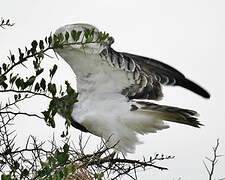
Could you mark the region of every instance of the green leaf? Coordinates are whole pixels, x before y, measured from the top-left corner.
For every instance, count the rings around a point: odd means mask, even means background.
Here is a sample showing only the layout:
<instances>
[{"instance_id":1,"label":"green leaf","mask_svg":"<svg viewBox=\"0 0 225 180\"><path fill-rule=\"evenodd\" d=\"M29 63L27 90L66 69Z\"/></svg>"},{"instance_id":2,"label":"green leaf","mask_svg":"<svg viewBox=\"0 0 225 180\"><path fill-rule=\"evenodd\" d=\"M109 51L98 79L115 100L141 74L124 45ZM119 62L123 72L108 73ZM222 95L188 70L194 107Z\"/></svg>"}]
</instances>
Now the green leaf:
<instances>
[{"instance_id":1,"label":"green leaf","mask_svg":"<svg viewBox=\"0 0 225 180\"><path fill-rule=\"evenodd\" d=\"M62 42L64 39L64 37L62 33L59 33L58 36L59 41Z\"/></svg>"},{"instance_id":2,"label":"green leaf","mask_svg":"<svg viewBox=\"0 0 225 180\"><path fill-rule=\"evenodd\" d=\"M36 78L36 76L31 76L26 82L27 87L28 86L33 85L34 82Z\"/></svg>"},{"instance_id":3,"label":"green leaf","mask_svg":"<svg viewBox=\"0 0 225 180\"><path fill-rule=\"evenodd\" d=\"M78 31L72 30L71 33L72 38L76 43L80 38L80 34L81 36L82 31Z\"/></svg>"},{"instance_id":4,"label":"green leaf","mask_svg":"<svg viewBox=\"0 0 225 180\"><path fill-rule=\"evenodd\" d=\"M55 64L51 70L50 68L50 77L51 79L54 75L57 69L57 65Z\"/></svg>"},{"instance_id":5,"label":"green leaf","mask_svg":"<svg viewBox=\"0 0 225 180\"><path fill-rule=\"evenodd\" d=\"M5 76L0 76L0 84L1 84L8 79L7 78L6 76Z\"/></svg>"},{"instance_id":6,"label":"green leaf","mask_svg":"<svg viewBox=\"0 0 225 180\"><path fill-rule=\"evenodd\" d=\"M48 91L52 94L53 98L56 94L56 85L51 83L48 83Z\"/></svg>"},{"instance_id":7,"label":"green leaf","mask_svg":"<svg viewBox=\"0 0 225 180\"><path fill-rule=\"evenodd\" d=\"M69 34L66 30L65 37L65 39L68 43L69 35Z\"/></svg>"},{"instance_id":8,"label":"green leaf","mask_svg":"<svg viewBox=\"0 0 225 180\"><path fill-rule=\"evenodd\" d=\"M20 79L20 86L23 91L26 87L27 87L23 79Z\"/></svg>"},{"instance_id":9,"label":"green leaf","mask_svg":"<svg viewBox=\"0 0 225 180\"><path fill-rule=\"evenodd\" d=\"M94 174L94 178L97 180L102 180L103 176L104 178L104 173L100 172L101 173L96 173Z\"/></svg>"},{"instance_id":10,"label":"green leaf","mask_svg":"<svg viewBox=\"0 0 225 180\"><path fill-rule=\"evenodd\" d=\"M32 48L36 49L38 45L37 41L35 39L34 42L33 40L31 44Z\"/></svg>"},{"instance_id":11,"label":"green leaf","mask_svg":"<svg viewBox=\"0 0 225 180\"><path fill-rule=\"evenodd\" d=\"M36 83L35 87L35 91L39 91L40 90L40 86L39 83Z\"/></svg>"},{"instance_id":12,"label":"green leaf","mask_svg":"<svg viewBox=\"0 0 225 180\"><path fill-rule=\"evenodd\" d=\"M91 30L87 29L84 31L84 35L86 39L87 39L90 34L91 34Z\"/></svg>"},{"instance_id":13,"label":"green leaf","mask_svg":"<svg viewBox=\"0 0 225 180\"><path fill-rule=\"evenodd\" d=\"M59 170L57 170L54 175L53 179L56 180L62 180L64 176L64 175L63 171Z\"/></svg>"},{"instance_id":14,"label":"green leaf","mask_svg":"<svg viewBox=\"0 0 225 180\"><path fill-rule=\"evenodd\" d=\"M46 118L45 120L48 126L52 126L50 127L55 128L55 123L54 118L49 116L47 120Z\"/></svg>"},{"instance_id":15,"label":"green leaf","mask_svg":"<svg viewBox=\"0 0 225 180\"><path fill-rule=\"evenodd\" d=\"M65 152L59 152L57 149L56 152L55 157L58 162L60 165L64 165L67 161L69 158L69 154Z\"/></svg>"},{"instance_id":16,"label":"green leaf","mask_svg":"<svg viewBox=\"0 0 225 180\"><path fill-rule=\"evenodd\" d=\"M11 56L10 58L13 64L15 61L15 55L11 55Z\"/></svg>"},{"instance_id":17,"label":"green leaf","mask_svg":"<svg viewBox=\"0 0 225 180\"><path fill-rule=\"evenodd\" d=\"M34 62L33 60L33 65L35 69L38 69L39 65L38 61L36 59Z\"/></svg>"},{"instance_id":18,"label":"green leaf","mask_svg":"<svg viewBox=\"0 0 225 180\"><path fill-rule=\"evenodd\" d=\"M53 37L53 47L56 48L63 48L62 43L61 45L59 35L54 34Z\"/></svg>"},{"instance_id":19,"label":"green leaf","mask_svg":"<svg viewBox=\"0 0 225 180\"><path fill-rule=\"evenodd\" d=\"M67 87L67 91L66 89L68 95L70 96L74 94L75 92L75 91L70 85L67 80L65 83Z\"/></svg>"},{"instance_id":20,"label":"green leaf","mask_svg":"<svg viewBox=\"0 0 225 180\"><path fill-rule=\"evenodd\" d=\"M109 34L105 32L99 32L98 35L97 42L102 43L108 39L109 38ZM112 43L114 41L113 38L112 38L109 43Z\"/></svg>"},{"instance_id":21,"label":"green leaf","mask_svg":"<svg viewBox=\"0 0 225 180\"><path fill-rule=\"evenodd\" d=\"M21 79L19 77L15 82L16 85L18 89L21 87Z\"/></svg>"},{"instance_id":22,"label":"green leaf","mask_svg":"<svg viewBox=\"0 0 225 180\"><path fill-rule=\"evenodd\" d=\"M45 79L42 78L40 84L40 86L45 92L46 88L46 83Z\"/></svg>"},{"instance_id":23,"label":"green leaf","mask_svg":"<svg viewBox=\"0 0 225 180\"><path fill-rule=\"evenodd\" d=\"M46 35L45 40L46 45L48 42L48 37Z\"/></svg>"},{"instance_id":24,"label":"green leaf","mask_svg":"<svg viewBox=\"0 0 225 180\"><path fill-rule=\"evenodd\" d=\"M86 37L86 43L90 43L93 42L94 36L92 34L90 37L89 35L87 39Z\"/></svg>"},{"instance_id":25,"label":"green leaf","mask_svg":"<svg viewBox=\"0 0 225 180\"><path fill-rule=\"evenodd\" d=\"M23 54L20 48L19 49L19 60L22 62L24 59L24 52Z\"/></svg>"},{"instance_id":26,"label":"green leaf","mask_svg":"<svg viewBox=\"0 0 225 180\"><path fill-rule=\"evenodd\" d=\"M19 98L18 97L15 93L14 97L15 101Z\"/></svg>"},{"instance_id":27,"label":"green leaf","mask_svg":"<svg viewBox=\"0 0 225 180\"><path fill-rule=\"evenodd\" d=\"M1 177L2 180L12 180L10 175L8 175L2 174Z\"/></svg>"},{"instance_id":28,"label":"green leaf","mask_svg":"<svg viewBox=\"0 0 225 180\"><path fill-rule=\"evenodd\" d=\"M42 177L47 176L47 177L51 174L52 170L48 165L46 166L42 169L43 170L38 171L38 176Z\"/></svg>"},{"instance_id":29,"label":"green leaf","mask_svg":"<svg viewBox=\"0 0 225 180\"><path fill-rule=\"evenodd\" d=\"M58 101L56 100L59 99L54 97L50 102L49 107L50 110L54 109L56 106Z\"/></svg>"},{"instance_id":30,"label":"green leaf","mask_svg":"<svg viewBox=\"0 0 225 180\"><path fill-rule=\"evenodd\" d=\"M7 66L6 63L3 63L2 67L5 72L7 70Z\"/></svg>"},{"instance_id":31,"label":"green leaf","mask_svg":"<svg viewBox=\"0 0 225 180\"><path fill-rule=\"evenodd\" d=\"M66 144L64 144L63 148L64 152L68 153L69 151L69 146L66 142Z\"/></svg>"},{"instance_id":32,"label":"green leaf","mask_svg":"<svg viewBox=\"0 0 225 180\"><path fill-rule=\"evenodd\" d=\"M49 36L48 39L48 41L49 47L52 43L52 36Z\"/></svg>"},{"instance_id":33,"label":"green leaf","mask_svg":"<svg viewBox=\"0 0 225 180\"><path fill-rule=\"evenodd\" d=\"M42 69L38 69L36 72L36 76L40 75L44 70L43 67Z\"/></svg>"},{"instance_id":34,"label":"green leaf","mask_svg":"<svg viewBox=\"0 0 225 180\"><path fill-rule=\"evenodd\" d=\"M72 38L76 43L77 39L76 41L76 36L77 32L74 30L72 30L71 33Z\"/></svg>"},{"instance_id":35,"label":"green leaf","mask_svg":"<svg viewBox=\"0 0 225 180\"><path fill-rule=\"evenodd\" d=\"M77 40L76 40L77 42L80 38L82 31L78 31L77 34Z\"/></svg>"},{"instance_id":36,"label":"green leaf","mask_svg":"<svg viewBox=\"0 0 225 180\"><path fill-rule=\"evenodd\" d=\"M89 43L93 41L94 35L94 28L90 30L88 29L89 30L85 30L84 35L86 39L86 43Z\"/></svg>"},{"instance_id":37,"label":"green leaf","mask_svg":"<svg viewBox=\"0 0 225 180\"><path fill-rule=\"evenodd\" d=\"M48 120L50 115L50 112L48 111L42 111L44 112L40 112L44 115L45 120Z\"/></svg>"},{"instance_id":38,"label":"green leaf","mask_svg":"<svg viewBox=\"0 0 225 180\"><path fill-rule=\"evenodd\" d=\"M4 90L7 89L8 85L4 82L3 83L2 81L1 86L3 86Z\"/></svg>"},{"instance_id":39,"label":"green leaf","mask_svg":"<svg viewBox=\"0 0 225 180\"><path fill-rule=\"evenodd\" d=\"M44 48L44 44L43 40L40 40L39 45L39 47L42 51Z\"/></svg>"},{"instance_id":40,"label":"green leaf","mask_svg":"<svg viewBox=\"0 0 225 180\"><path fill-rule=\"evenodd\" d=\"M14 83L18 75L18 74L15 76L11 77L9 82L12 84Z\"/></svg>"}]
</instances>

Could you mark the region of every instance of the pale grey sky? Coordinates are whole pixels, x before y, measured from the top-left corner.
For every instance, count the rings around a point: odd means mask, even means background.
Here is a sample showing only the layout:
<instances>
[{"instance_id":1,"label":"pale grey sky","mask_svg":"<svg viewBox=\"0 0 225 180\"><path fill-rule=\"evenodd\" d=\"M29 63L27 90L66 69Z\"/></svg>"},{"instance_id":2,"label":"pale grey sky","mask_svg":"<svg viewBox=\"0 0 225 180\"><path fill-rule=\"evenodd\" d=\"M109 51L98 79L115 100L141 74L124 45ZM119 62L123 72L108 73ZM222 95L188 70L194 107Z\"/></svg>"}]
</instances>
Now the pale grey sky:
<instances>
[{"instance_id":1,"label":"pale grey sky","mask_svg":"<svg viewBox=\"0 0 225 180\"><path fill-rule=\"evenodd\" d=\"M0 55L1 63L8 54L8 49L15 50L19 47L23 47L29 43L34 39L41 39L62 25L81 22L92 24L98 27L100 30L109 32L116 40L113 46L116 50L128 52L155 58L176 67L188 77L208 89L212 96L211 100L206 100L181 88L164 88L164 99L161 103L193 109L199 112L201 116L199 119L205 126L199 129L170 123L171 128L160 132L156 134L150 134L142 137L144 144L138 146L135 154L129 157L141 158L145 156L156 153L164 153L170 155L176 155L175 159L164 163L169 169L169 171L163 172L157 170L142 172L139 174L141 179L149 179L176 180L180 178L183 180L206 179L207 175L202 162L205 156L211 156L211 146L215 144L217 138L221 139L220 153L225 155L225 134L224 130L225 124L224 101L225 83L223 78L225 77L225 17L225 0L173 0L169 1L163 0L125 0L121 1L117 0L68 0L63 1L55 0L41 0L37 1L31 0L9 0L1 2L0 11L0 17L9 18L16 23L14 27L4 30L0 29L0 47L1 51ZM27 136L31 133L44 139L50 136L53 131L42 122L35 120L31 122L25 119L21 120L17 124L17 131L18 137L23 137ZM60 60L49 60L49 64L56 63L60 65L57 77L61 83L65 80L74 81L74 77L72 72L66 64ZM221 163L219 163L215 173L217 178L225 177L225 158L221 158ZM41 109L45 105L41 102L30 105L29 108ZM59 121L58 128L53 132L57 132L63 124ZM77 135L79 131L71 130L71 133Z\"/></svg>"}]
</instances>

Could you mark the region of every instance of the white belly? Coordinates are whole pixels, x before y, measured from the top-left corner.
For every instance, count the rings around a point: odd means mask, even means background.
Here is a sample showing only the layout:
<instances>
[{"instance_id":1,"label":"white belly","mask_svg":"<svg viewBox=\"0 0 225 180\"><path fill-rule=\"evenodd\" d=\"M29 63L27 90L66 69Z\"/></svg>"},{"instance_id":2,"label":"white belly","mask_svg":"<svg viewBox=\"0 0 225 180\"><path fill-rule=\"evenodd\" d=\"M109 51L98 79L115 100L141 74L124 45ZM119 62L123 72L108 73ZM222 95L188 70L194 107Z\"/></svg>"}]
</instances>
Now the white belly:
<instances>
[{"instance_id":1,"label":"white belly","mask_svg":"<svg viewBox=\"0 0 225 180\"><path fill-rule=\"evenodd\" d=\"M90 93L86 98L85 94L80 94L81 100L74 105L74 109L72 115L74 120L81 124L85 127L92 133L96 135L105 139L109 147L115 147L116 149L125 153L129 152L132 153L135 149L135 145L140 143L137 137L137 133L142 134L153 132L153 133L161 129L168 128L168 126L163 123L163 121L153 115L152 116L147 113L136 111L130 111L131 105L135 102L128 101L123 95L117 94L108 93L100 94L95 94Z\"/></svg>"}]
</instances>

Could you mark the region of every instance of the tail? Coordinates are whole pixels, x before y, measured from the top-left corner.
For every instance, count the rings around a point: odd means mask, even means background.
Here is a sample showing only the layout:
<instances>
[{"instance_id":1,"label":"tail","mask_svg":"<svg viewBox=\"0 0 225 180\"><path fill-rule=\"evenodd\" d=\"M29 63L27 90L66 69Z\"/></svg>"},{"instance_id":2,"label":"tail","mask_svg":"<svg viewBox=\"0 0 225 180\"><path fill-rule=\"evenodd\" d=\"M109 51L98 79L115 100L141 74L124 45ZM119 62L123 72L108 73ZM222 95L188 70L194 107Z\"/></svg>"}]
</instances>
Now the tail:
<instances>
[{"instance_id":1,"label":"tail","mask_svg":"<svg viewBox=\"0 0 225 180\"><path fill-rule=\"evenodd\" d=\"M161 105L156 104L144 101L134 101L137 103L136 110L148 111L155 114L156 115L160 118L166 121L174 122L178 123L192 126L198 128L203 125L197 120L198 113L192 110L184 109L176 107Z\"/></svg>"}]
</instances>

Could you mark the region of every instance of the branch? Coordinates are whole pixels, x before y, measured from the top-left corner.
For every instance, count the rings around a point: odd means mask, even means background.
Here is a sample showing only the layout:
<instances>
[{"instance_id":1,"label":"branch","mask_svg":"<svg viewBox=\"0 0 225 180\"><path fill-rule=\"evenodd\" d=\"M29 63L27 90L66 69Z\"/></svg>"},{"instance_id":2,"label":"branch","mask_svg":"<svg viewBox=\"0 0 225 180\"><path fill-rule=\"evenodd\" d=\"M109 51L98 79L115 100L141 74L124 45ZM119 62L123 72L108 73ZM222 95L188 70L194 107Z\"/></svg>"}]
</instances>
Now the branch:
<instances>
[{"instance_id":1,"label":"branch","mask_svg":"<svg viewBox=\"0 0 225 180\"><path fill-rule=\"evenodd\" d=\"M13 105L17 107L19 110L19 106L18 108L17 103L24 101L24 100L32 98L34 95L28 96L25 95L25 96L19 99L17 99L13 102L11 103L8 99L8 103L6 103L4 107L1 107L0 105L0 113L2 110L6 110L10 109L10 106L14 106Z\"/></svg>"},{"instance_id":2,"label":"branch","mask_svg":"<svg viewBox=\"0 0 225 180\"><path fill-rule=\"evenodd\" d=\"M96 160L95 162L95 160L89 163L89 165L94 165L99 164L110 163L115 164L113 163L118 163L131 164L135 166L135 169L139 167L151 167L161 170L168 170L168 168L154 165L152 161L142 161L138 160L126 159L117 158L113 159L105 158L104 159Z\"/></svg>"},{"instance_id":3,"label":"branch","mask_svg":"<svg viewBox=\"0 0 225 180\"><path fill-rule=\"evenodd\" d=\"M10 19L5 20L2 18L1 17L0 27L4 29L6 25L7 26L13 26L14 24L15 23L11 23L10 20Z\"/></svg>"},{"instance_id":4,"label":"branch","mask_svg":"<svg viewBox=\"0 0 225 180\"><path fill-rule=\"evenodd\" d=\"M17 112L7 111L3 112L5 111L0 111L0 114L12 114L16 116L19 115L24 115L32 117L36 117L41 119L45 119L44 118L36 114L31 114L23 112Z\"/></svg>"},{"instance_id":5,"label":"branch","mask_svg":"<svg viewBox=\"0 0 225 180\"><path fill-rule=\"evenodd\" d=\"M211 159L207 157L204 158L209 161L211 165L211 167L207 166L206 162L204 161L203 160L204 167L205 167L209 177L209 180L212 180L213 178L214 173L215 171L215 167L218 162L218 158L222 157L224 155L218 155L217 153L220 143L219 144L219 139L217 139L216 146L212 148L213 150L213 158Z\"/></svg>"},{"instance_id":6,"label":"branch","mask_svg":"<svg viewBox=\"0 0 225 180\"><path fill-rule=\"evenodd\" d=\"M145 170L148 167L155 168L161 170L169 170L165 167L155 165L158 161L165 160L173 159L175 157L171 156L160 156L157 153L154 157L150 157L148 161L144 158L141 160L126 159L123 155L123 157L118 157L119 154L114 151L113 147L110 147L110 148L106 146L105 142L98 148L97 152L96 152L92 154L85 154L84 151L84 146L82 140L82 136L80 136L79 143L79 148L74 150L75 155L73 159L74 160L69 161L68 164L74 164L74 165L77 169L81 169L86 168L91 169L90 173L93 173L95 177L97 172L97 174L99 174L104 173L104 177L107 173L109 178L110 176L110 179L117 179L120 177L124 176L128 176L133 179L137 179L137 175L136 173L137 169L141 168ZM129 174L134 171L134 175ZM96 170L99 168L100 172ZM85 144L87 143L86 141ZM112 151L114 152L109 152Z\"/></svg>"},{"instance_id":7,"label":"branch","mask_svg":"<svg viewBox=\"0 0 225 180\"><path fill-rule=\"evenodd\" d=\"M4 76L12 70L12 69L21 64L24 65L22 64L28 60L28 59L36 56L40 54L40 53L44 53L49 50L53 49L53 47L49 47L43 50L41 50L30 55L28 55L24 57L20 60L17 62L16 62L3 73L2 73L0 77L3 77Z\"/></svg>"},{"instance_id":8,"label":"branch","mask_svg":"<svg viewBox=\"0 0 225 180\"><path fill-rule=\"evenodd\" d=\"M2 92L3 93L7 92L22 93L27 93L31 94L36 95L44 96L50 99L51 99L53 98L43 93L40 93L27 90L17 90L11 89L7 89L5 90L0 90L0 94Z\"/></svg>"},{"instance_id":9,"label":"branch","mask_svg":"<svg viewBox=\"0 0 225 180\"><path fill-rule=\"evenodd\" d=\"M45 54L46 56L46 52L50 50L54 50L60 48L62 49L63 48L66 46L76 45L80 45L83 47L88 44L98 43L102 44L103 43L107 40L110 39L109 34L99 32L98 36L96 40L93 40L94 36L94 31L85 30L84 34L81 41L77 41L80 37L81 33L77 32L71 31L71 36L74 41L72 42L68 42L69 34L70 33L64 35L61 33L57 35L55 34L52 36L46 37L45 40L48 46L48 47L44 49L44 43L41 39L41 44L39 43L38 45L37 41L34 41L31 43L32 47L29 51L25 52L27 53L26 57L20 50L20 55L19 59L21 59L17 62L14 62L12 66L11 66L2 74L1 74L0 78L3 77L10 71L15 67L20 64L22 64L30 58L34 57L36 58L39 56L44 57ZM85 37L85 34L90 34L87 36L92 36L91 40L88 39L88 37ZM38 51L36 51L39 44L40 50ZM78 34L78 36L73 34ZM86 38L85 42L84 39L84 38ZM31 51L31 55L29 54ZM76 36L78 37L73 37Z\"/></svg>"}]
</instances>

